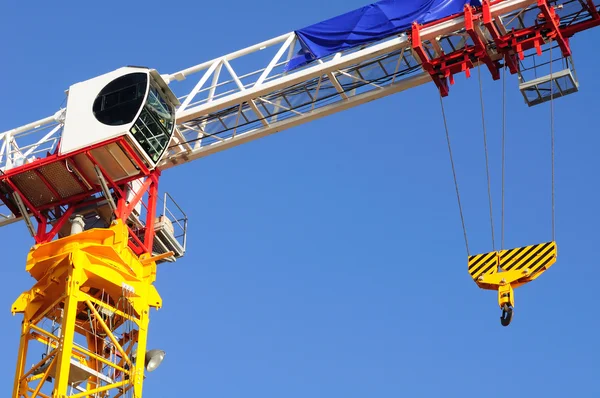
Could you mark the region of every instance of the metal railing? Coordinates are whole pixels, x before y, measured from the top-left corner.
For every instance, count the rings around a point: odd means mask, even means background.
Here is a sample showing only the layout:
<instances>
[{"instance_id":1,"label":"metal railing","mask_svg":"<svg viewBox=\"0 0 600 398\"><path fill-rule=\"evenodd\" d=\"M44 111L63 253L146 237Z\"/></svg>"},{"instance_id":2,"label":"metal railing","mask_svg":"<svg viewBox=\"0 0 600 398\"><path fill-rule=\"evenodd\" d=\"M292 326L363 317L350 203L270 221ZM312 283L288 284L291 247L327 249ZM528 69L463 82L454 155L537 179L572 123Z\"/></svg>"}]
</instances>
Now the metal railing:
<instances>
[{"instance_id":1,"label":"metal railing","mask_svg":"<svg viewBox=\"0 0 600 398\"><path fill-rule=\"evenodd\" d=\"M163 216L170 221L174 229L173 236L179 243L185 252L187 240L187 235L188 217L184 211L168 192L165 192L162 199L163 205L162 212L159 216ZM168 207L170 203L172 206Z\"/></svg>"}]
</instances>

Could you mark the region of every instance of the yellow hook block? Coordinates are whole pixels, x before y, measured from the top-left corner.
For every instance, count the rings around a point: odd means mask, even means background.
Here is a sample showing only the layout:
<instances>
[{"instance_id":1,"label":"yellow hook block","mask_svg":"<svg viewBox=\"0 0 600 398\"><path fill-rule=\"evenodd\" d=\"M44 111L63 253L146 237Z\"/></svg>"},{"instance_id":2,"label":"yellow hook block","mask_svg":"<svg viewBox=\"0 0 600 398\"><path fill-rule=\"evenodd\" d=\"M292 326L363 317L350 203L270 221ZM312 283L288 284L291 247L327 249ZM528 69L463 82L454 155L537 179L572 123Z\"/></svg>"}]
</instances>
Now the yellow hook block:
<instances>
[{"instance_id":1,"label":"yellow hook block","mask_svg":"<svg viewBox=\"0 0 600 398\"><path fill-rule=\"evenodd\" d=\"M513 289L523 285L536 279L556 262L557 254L557 244L553 241L511 249L491 252L468 256L468 270L475 283L482 289L498 291L498 304L503 311L502 324L507 326L510 322L514 305L514 294Z\"/></svg>"}]
</instances>

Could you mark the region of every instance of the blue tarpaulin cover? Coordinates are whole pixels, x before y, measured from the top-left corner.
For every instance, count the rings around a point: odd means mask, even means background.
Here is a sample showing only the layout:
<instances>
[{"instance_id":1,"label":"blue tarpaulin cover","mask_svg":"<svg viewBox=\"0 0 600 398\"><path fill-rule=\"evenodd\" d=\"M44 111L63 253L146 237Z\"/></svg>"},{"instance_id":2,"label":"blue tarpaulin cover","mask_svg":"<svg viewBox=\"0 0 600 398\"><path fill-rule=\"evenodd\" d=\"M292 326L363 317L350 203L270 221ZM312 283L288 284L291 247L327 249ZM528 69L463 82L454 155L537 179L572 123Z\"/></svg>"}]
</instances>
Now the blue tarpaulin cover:
<instances>
[{"instance_id":1,"label":"blue tarpaulin cover","mask_svg":"<svg viewBox=\"0 0 600 398\"><path fill-rule=\"evenodd\" d=\"M320 58L370 42L379 40L408 30L413 22L423 24L435 21L463 11L465 4L480 5L480 0L382 0L327 20L296 31L297 36L300 40L301 50L288 64L286 69L290 70Z\"/></svg>"}]
</instances>

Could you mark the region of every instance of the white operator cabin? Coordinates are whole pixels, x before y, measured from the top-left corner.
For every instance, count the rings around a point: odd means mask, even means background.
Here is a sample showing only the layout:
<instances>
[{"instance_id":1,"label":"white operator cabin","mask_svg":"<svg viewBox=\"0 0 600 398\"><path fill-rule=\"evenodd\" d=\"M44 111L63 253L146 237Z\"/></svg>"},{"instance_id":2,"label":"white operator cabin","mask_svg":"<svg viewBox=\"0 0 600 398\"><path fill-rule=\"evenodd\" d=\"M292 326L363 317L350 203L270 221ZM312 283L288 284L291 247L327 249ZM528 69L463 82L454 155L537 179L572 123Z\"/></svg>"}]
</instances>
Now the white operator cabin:
<instances>
[{"instance_id":1,"label":"white operator cabin","mask_svg":"<svg viewBox=\"0 0 600 398\"><path fill-rule=\"evenodd\" d=\"M165 153L175 129L175 109L180 103L167 85L155 70L141 67L123 67L105 74L73 85L69 88L66 114L59 152L64 155L124 136L149 169L153 169ZM94 156L115 182L139 172L127 153L118 145L108 145L102 148L93 148Z\"/></svg>"},{"instance_id":2,"label":"white operator cabin","mask_svg":"<svg viewBox=\"0 0 600 398\"><path fill-rule=\"evenodd\" d=\"M118 138L124 138L148 169L154 169L166 153L176 127L175 118L176 108L180 103L156 70L140 67L123 67L114 71L73 85L69 88L65 120L59 148L59 155L69 155L88 148L96 163L100 165L110 179L116 182L140 174L140 167L119 142ZM163 215L155 225L154 253L159 254L172 250L177 258L182 256L185 249L176 239L171 220ZM77 211L83 218L83 229L110 226L112 212L107 203L101 202ZM88 181L99 182L93 164L84 153L78 153L72 158ZM140 227L142 204L138 202L127 223L133 227ZM142 185L143 177L130 182L126 189L128 201L133 198ZM58 236L65 236L70 234L67 224ZM174 261L170 258L164 261Z\"/></svg>"}]
</instances>

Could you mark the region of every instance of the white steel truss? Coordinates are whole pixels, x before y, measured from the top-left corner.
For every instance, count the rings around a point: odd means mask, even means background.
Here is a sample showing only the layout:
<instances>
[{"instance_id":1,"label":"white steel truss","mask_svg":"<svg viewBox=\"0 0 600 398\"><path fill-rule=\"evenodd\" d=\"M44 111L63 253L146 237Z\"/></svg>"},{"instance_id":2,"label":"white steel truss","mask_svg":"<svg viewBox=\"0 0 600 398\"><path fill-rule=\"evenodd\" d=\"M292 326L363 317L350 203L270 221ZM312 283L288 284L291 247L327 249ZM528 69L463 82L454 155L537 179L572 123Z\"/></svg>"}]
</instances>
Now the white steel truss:
<instances>
[{"instance_id":1,"label":"white steel truss","mask_svg":"<svg viewBox=\"0 0 600 398\"><path fill-rule=\"evenodd\" d=\"M296 34L291 32L195 66L162 77L175 93L187 93L179 97L181 104L176 113L177 129L167 155L159 166L163 170L272 134L291 128L334 113L432 81L430 75L423 71L419 59L413 54L408 37L404 33L324 58L290 71L286 70L287 63L301 49ZM54 151L59 140L65 110L60 110L52 116L0 134L0 172L20 164L30 158ZM464 16L459 16L423 28L420 33L422 42L432 58L444 53L450 53L472 43L466 33ZM504 32L530 26L538 11L535 0L504 0L491 5L491 11L498 29ZM576 21L585 6L577 0L558 0L564 7L558 10L562 24ZM14 221L14 216L0 208L0 226ZM484 43L490 44L490 53L494 56L493 42L484 29L477 29Z\"/></svg>"},{"instance_id":2,"label":"white steel truss","mask_svg":"<svg viewBox=\"0 0 600 398\"><path fill-rule=\"evenodd\" d=\"M361 104L429 82L431 77L421 69L420 62L412 53L407 35L402 34L333 55L292 71L285 71L286 64L300 49L296 34L292 32L164 77L176 92L178 83L197 75L195 84L188 94L180 98L182 104L176 113L179 130L178 142L172 148L160 167L164 169L218 152ZM449 53L469 43L465 30L464 17L460 16L425 28L421 32L421 38L432 57L437 53ZM506 0L492 6L492 14L499 23L508 16L535 7L536 0ZM265 67L246 73L235 68L233 63L259 54L272 46L276 49L274 56L262 59ZM481 37L486 42L492 42L490 37Z\"/></svg>"}]
</instances>

